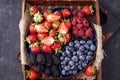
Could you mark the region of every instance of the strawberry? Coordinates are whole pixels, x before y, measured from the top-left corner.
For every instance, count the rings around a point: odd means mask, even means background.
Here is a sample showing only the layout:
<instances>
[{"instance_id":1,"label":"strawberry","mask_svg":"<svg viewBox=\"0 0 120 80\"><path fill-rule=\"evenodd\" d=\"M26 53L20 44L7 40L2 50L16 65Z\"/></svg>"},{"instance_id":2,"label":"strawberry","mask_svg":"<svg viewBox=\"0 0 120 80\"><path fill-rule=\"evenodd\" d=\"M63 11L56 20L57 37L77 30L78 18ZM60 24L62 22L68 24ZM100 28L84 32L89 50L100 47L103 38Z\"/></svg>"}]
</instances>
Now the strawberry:
<instances>
[{"instance_id":1,"label":"strawberry","mask_svg":"<svg viewBox=\"0 0 120 80\"><path fill-rule=\"evenodd\" d=\"M41 41L44 45L49 46L53 45L54 41L54 38L52 36L48 36L46 37Z\"/></svg>"},{"instance_id":2,"label":"strawberry","mask_svg":"<svg viewBox=\"0 0 120 80\"><path fill-rule=\"evenodd\" d=\"M45 12L44 10L43 17L46 21L47 18L47 15L52 12L50 11L52 10L46 10Z\"/></svg>"},{"instance_id":3,"label":"strawberry","mask_svg":"<svg viewBox=\"0 0 120 80\"><path fill-rule=\"evenodd\" d=\"M61 50L62 44L60 42L56 42L52 45L52 49L56 52L57 52L57 53L61 51L60 48Z\"/></svg>"},{"instance_id":4,"label":"strawberry","mask_svg":"<svg viewBox=\"0 0 120 80\"><path fill-rule=\"evenodd\" d=\"M60 23L59 21L55 21L57 22L53 22L52 25L52 26L54 30L58 30Z\"/></svg>"},{"instance_id":5,"label":"strawberry","mask_svg":"<svg viewBox=\"0 0 120 80\"><path fill-rule=\"evenodd\" d=\"M58 11L55 12L56 15L60 16L60 20L62 17L62 13Z\"/></svg>"},{"instance_id":6,"label":"strawberry","mask_svg":"<svg viewBox=\"0 0 120 80\"><path fill-rule=\"evenodd\" d=\"M52 50L50 46L43 45L42 49L43 51L48 53L51 54L52 52Z\"/></svg>"},{"instance_id":7,"label":"strawberry","mask_svg":"<svg viewBox=\"0 0 120 80\"><path fill-rule=\"evenodd\" d=\"M26 75L28 75L30 80L35 80L39 78L40 74L36 71L34 69L30 69L28 72L26 69ZM27 79L27 76L26 77Z\"/></svg>"},{"instance_id":8,"label":"strawberry","mask_svg":"<svg viewBox=\"0 0 120 80\"><path fill-rule=\"evenodd\" d=\"M65 43L65 40L63 34L60 34L59 32L58 37L58 38L61 43Z\"/></svg>"},{"instance_id":9,"label":"strawberry","mask_svg":"<svg viewBox=\"0 0 120 80\"><path fill-rule=\"evenodd\" d=\"M57 34L58 33L54 30L50 30L49 32L49 36L55 37Z\"/></svg>"},{"instance_id":10,"label":"strawberry","mask_svg":"<svg viewBox=\"0 0 120 80\"><path fill-rule=\"evenodd\" d=\"M60 16L53 13L51 13L47 15L47 20L50 22L54 22L58 21L61 17Z\"/></svg>"},{"instance_id":11,"label":"strawberry","mask_svg":"<svg viewBox=\"0 0 120 80\"><path fill-rule=\"evenodd\" d=\"M45 20L44 25L47 29L51 29L52 27L51 23L47 21L46 22Z\"/></svg>"},{"instance_id":12,"label":"strawberry","mask_svg":"<svg viewBox=\"0 0 120 80\"><path fill-rule=\"evenodd\" d=\"M70 17L71 13L70 10L66 9L63 9L62 12L63 17L68 18L66 17Z\"/></svg>"},{"instance_id":13,"label":"strawberry","mask_svg":"<svg viewBox=\"0 0 120 80\"><path fill-rule=\"evenodd\" d=\"M65 23L69 30L71 29L72 25L73 24L69 21L65 22Z\"/></svg>"},{"instance_id":14,"label":"strawberry","mask_svg":"<svg viewBox=\"0 0 120 80\"><path fill-rule=\"evenodd\" d=\"M69 30L68 29L68 28L65 23L66 22L61 22L60 26L59 27L58 32L62 34L67 34Z\"/></svg>"},{"instance_id":15,"label":"strawberry","mask_svg":"<svg viewBox=\"0 0 120 80\"><path fill-rule=\"evenodd\" d=\"M29 44L33 43L37 41L37 36L32 34L31 34L27 36L26 40Z\"/></svg>"},{"instance_id":16,"label":"strawberry","mask_svg":"<svg viewBox=\"0 0 120 80\"><path fill-rule=\"evenodd\" d=\"M46 33L41 33L43 34L39 33L37 35L37 39L40 40L44 39L43 38L48 36L48 34Z\"/></svg>"},{"instance_id":17,"label":"strawberry","mask_svg":"<svg viewBox=\"0 0 120 80\"><path fill-rule=\"evenodd\" d=\"M40 47L38 42L34 42L36 43L30 44L30 46L29 46L31 51L36 54L39 54L40 52Z\"/></svg>"},{"instance_id":18,"label":"strawberry","mask_svg":"<svg viewBox=\"0 0 120 80\"><path fill-rule=\"evenodd\" d=\"M35 29L35 25L33 24L31 24L29 28L30 33L32 34L36 34L37 33Z\"/></svg>"},{"instance_id":19,"label":"strawberry","mask_svg":"<svg viewBox=\"0 0 120 80\"><path fill-rule=\"evenodd\" d=\"M91 16L89 15L93 14L94 11L92 5L90 6L84 6L81 12L85 15L87 16Z\"/></svg>"},{"instance_id":20,"label":"strawberry","mask_svg":"<svg viewBox=\"0 0 120 80\"><path fill-rule=\"evenodd\" d=\"M31 16L35 16L33 15L39 12L39 11L38 7L34 6L30 7L29 6L29 11Z\"/></svg>"},{"instance_id":21,"label":"strawberry","mask_svg":"<svg viewBox=\"0 0 120 80\"><path fill-rule=\"evenodd\" d=\"M42 22L43 18L40 12L36 13L35 12L33 19L36 23L38 23Z\"/></svg>"},{"instance_id":22,"label":"strawberry","mask_svg":"<svg viewBox=\"0 0 120 80\"><path fill-rule=\"evenodd\" d=\"M43 24L39 24L35 26L36 31L39 33L47 33L48 31L44 25Z\"/></svg>"},{"instance_id":23,"label":"strawberry","mask_svg":"<svg viewBox=\"0 0 120 80\"><path fill-rule=\"evenodd\" d=\"M71 35L70 32L64 35L65 43L64 44L68 43L71 39Z\"/></svg>"},{"instance_id":24,"label":"strawberry","mask_svg":"<svg viewBox=\"0 0 120 80\"><path fill-rule=\"evenodd\" d=\"M86 74L84 75L90 76L94 76L96 74L97 70L95 66L88 66L84 73Z\"/></svg>"}]
</instances>

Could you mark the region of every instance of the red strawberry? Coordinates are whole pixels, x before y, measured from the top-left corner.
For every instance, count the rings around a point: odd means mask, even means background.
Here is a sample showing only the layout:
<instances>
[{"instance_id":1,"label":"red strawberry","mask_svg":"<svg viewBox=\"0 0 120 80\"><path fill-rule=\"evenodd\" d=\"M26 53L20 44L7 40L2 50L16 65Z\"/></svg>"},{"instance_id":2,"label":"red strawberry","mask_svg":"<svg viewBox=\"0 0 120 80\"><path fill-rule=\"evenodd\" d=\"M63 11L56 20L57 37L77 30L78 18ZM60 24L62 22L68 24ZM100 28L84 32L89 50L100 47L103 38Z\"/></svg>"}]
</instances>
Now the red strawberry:
<instances>
[{"instance_id":1,"label":"red strawberry","mask_svg":"<svg viewBox=\"0 0 120 80\"><path fill-rule=\"evenodd\" d=\"M54 38L52 36L48 36L44 38L41 42L46 45L49 46L53 45L54 41Z\"/></svg>"},{"instance_id":2,"label":"red strawberry","mask_svg":"<svg viewBox=\"0 0 120 80\"><path fill-rule=\"evenodd\" d=\"M50 36L55 37L57 34L58 33L54 30L50 30L49 35Z\"/></svg>"},{"instance_id":3,"label":"red strawberry","mask_svg":"<svg viewBox=\"0 0 120 80\"><path fill-rule=\"evenodd\" d=\"M50 22L54 22L58 21L61 17L60 16L53 13L51 13L47 15L47 20Z\"/></svg>"},{"instance_id":4,"label":"red strawberry","mask_svg":"<svg viewBox=\"0 0 120 80\"><path fill-rule=\"evenodd\" d=\"M58 30L60 23L59 21L55 21L57 22L53 22L52 25L52 26L54 30Z\"/></svg>"},{"instance_id":5,"label":"red strawberry","mask_svg":"<svg viewBox=\"0 0 120 80\"><path fill-rule=\"evenodd\" d=\"M63 17L68 18L66 17L70 17L71 13L70 10L66 9L63 9L62 13Z\"/></svg>"},{"instance_id":6,"label":"red strawberry","mask_svg":"<svg viewBox=\"0 0 120 80\"><path fill-rule=\"evenodd\" d=\"M40 74L36 71L34 69L30 69L30 70L26 72L29 74L29 79L31 80L35 80L39 78Z\"/></svg>"},{"instance_id":7,"label":"red strawberry","mask_svg":"<svg viewBox=\"0 0 120 80\"><path fill-rule=\"evenodd\" d=\"M78 23L77 25L76 25L78 30L82 28L83 28L83 24Z\"/></svg>"},{"instance_id":8,"label":"red strawberry","mask_svg":"<svg viewBox=\"0 0 120 80\"><path fill-rule=\"evenodd\" d=\"M47 33L48 31L46 28L43 24L39 24L35 26L37 32L40 33Z\"/></svg>"},{"instance_id":9,"label":"red strawberry","mask_svg":"<svg viewBox=\"0 0 120 80\"><path fill-rule=\"evenodd\" d=\"M48 34L46 33L41 33L43 34L38 33L37 35L37 39L40 40L44 39L43 38L48 36Z\"/></svg>"},{"instance_id":10,"label":"red strawberry","mask_svg":"<svg viewBox=\"0 0 120 80\"><path fill-rule=\"evenodd\" d=\"M80 38L83 34L84 36L84 32L81 28L79 31L79 34L78 34Z\"/></svg>"},{"instance_id":11,"label":"red strawberry","mask_svg":"<svg viewBox=\"0 0 120 80\"><path fill-rule=\"evenodd\" d=\"M84 6L82 10L82 13L87 16L91 15L91 13L92 15L94 11L92 6Z\"/></svg>"},{"instance_id":12,"label":"red strawberry","mask_svg":"<svg viewBox=\"0 0 120 80\"><path fill-rule=\"evenodd\" d=\"M64 34L68 33L68 31L69 31L67 26L66 26L65 22L61 22L61 23L58 30L59 33Z\"/></svg>"},{"instance_id":13,"label":"red strawberry","mask_svg":"<svg viewBox=\"0 0 120 80\"><path fill-rule=\"evenodd\" d=\"M60 16L60 20L62 17L62 13L58 11L55 12L56 15Z\"/></svg>"},{"instance_id":14,"label":"red strawberry","mask_svg":"<svg viewBox=\"0 0 120 80\"><path fill-rule=\"evenodd\" d=\"M48 53L51 54L52 54L52 50L51 47L44 45L43 45L42 49L43 51Z\"/></svg>"},{"instance_id":15,"label":"red strawberry","mask_svg":"<svg viewBox=\"0 0 120 80\"><path fill-rule=\"evenodd\" d=\"M29 30L31 34L36 34L37 33L35 27L35 25L33 24L31 24Z\"/></svg>"},{"instance_id":16,"label":"red strawberry","mask_svg":"<svg viewBox=\"0 0 120 80\"><path fill-rule=\"evenodd\" d=\"M69 21L65 22L65 23L69 30L71 29L72 25L73 24Z\"/></svg>"},{"instance_id":17,"label":"red strawberry","mask_svg":"<svg viewBox=\"0 0 120 80\"><path fill-rule=\"evenodd\" d=\"M51 29L52 27L51 23L47 21L46 22L45 20L44 25L47 29Z\"/></svg>"},{"instance_id":18,"label":"red strawberry","mask_svg":"<svg viewBox=\"0 0 120 80\"><path fill-rule=\"evenodd\" d=\"M32 34L31 34L27 36L26 40L29 44L33 43L37 41L37 36Z\"/></svg>"},{"instance_id":19,"label":"red strawberry","mask_svg":"<svg viewBox=\"0 0 120 80\"><path fill-rule=\"evenodd\" d=\"M52 10L46 10L45 12L44 10L43 17L45 19L47 19L47 15L52 12L50 11Z\"/></svg>"},{"instance_id":20,"label":"red strawberry","mask_svg":"<svg viewBox=\"0 0 120 80\"><path fill-rule=\"evenodd\" d=\"M84 19L83 22L82 22L85 27L89 27L89 23L88 20Z\"/></svg>"},{"instance_id":21,"label":"red strawberry","mask_svg":"<svg viewBox=\"0 0 120 80\"><path fill-rule=\"evenodd\" d=\"M52 49L57 52L57 50L61 49L62 45L60 42L56 42L52 45Z\"/></svg>"},{"instance_id":22,"label":"red strawberry","mask_svg":"<svg viewBox=\"0 0 120 80\"><path fill-rule=\"evenodd\" d=\"M30 15L35 16L33 15L39 12L39 11L38 7L34 6L33 6L29 8L30 14Z\"/></svg>"},{"instance_id":23,"label":"red strawberry","mask_svg":"<svg viewBox=\"0 0 120 80\"><path fill-rule=\"evenodd\" d=\"M96 66L88 66L86 70L85 69L85 74L88 76L94 76L96 74L97 70Z\"/></svg>"},{"instance_id":24,"label":"red strawberry","mask_svg":"<svg viewBox=\"0 0 120 80\"><path fill-rule=\"evenodd\" d=\"M43 18L40 12L36 13L35 12L33 19L36 23L38 23L42 22Z\"/></svg>"},{"instance_id":25,"label":"red strawberry","mask_svg":"<svg viewBox=\"0 0 120 80\"><path fill-rule=\"evenodd\" d=\"M38 42L34 42L36 43L30 44L30 46L29 46L31 51L36 54L39 54L40 52L40 47Z\"/></svg>"},{"instance_id":26,"label":"red strawberry","mask_svg":"<svg viewBox=\"0 0 120 80\"><path fill-rule=\"evenodd\" d=\"M82 12L78 12L78 14L77 14L79 18L81 18L85 15L83 15Z\"/></svg>"},{"instance_id":27,"label":"red strawberry","mask_svg":"<svg viewBox=\"0 0 120 80\"><path fill-rule=\"evenodd\" d=\"M64 35L65 43L64 44L68 43L71 39L71 35L72 34L68 33Z\"/></svg>"}]
</instances>

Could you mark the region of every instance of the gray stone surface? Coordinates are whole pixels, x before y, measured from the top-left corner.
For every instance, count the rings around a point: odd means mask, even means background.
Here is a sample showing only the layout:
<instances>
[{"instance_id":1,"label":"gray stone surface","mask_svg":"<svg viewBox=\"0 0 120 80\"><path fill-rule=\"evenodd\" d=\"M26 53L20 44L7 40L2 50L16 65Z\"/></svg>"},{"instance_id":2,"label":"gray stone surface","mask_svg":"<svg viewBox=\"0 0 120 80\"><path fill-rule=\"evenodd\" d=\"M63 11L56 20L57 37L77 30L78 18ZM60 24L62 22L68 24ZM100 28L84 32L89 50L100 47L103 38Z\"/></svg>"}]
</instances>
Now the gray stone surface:
<instances>
[{"instance_id":1,"label":"gray stone surface","mask_svg":"<svg viewBox=\"0 0 120 80\"><path fill-rule=\"evenodd\" d=\"M0 0L0 80L23 80L22 72L21 69L21 65L17 59L17 54L19 51L20 46L19 37L19 29L18 27L19 21L21 17L21 10L22 0ZM120 68L120 33L120 29L119 29L106 44L104 47L105 51L107 55L104 60L103 63L103 80L119 80L120 78L119 74ZM108 19L109 19L106 25L103 26L103 32L104 32L110 28L113 27L120 26L120 22L119 24L120 18L120 0L99 0L101 5L106 9L107 9L109 14L108 15Z\"/></svg>"}]
</instances>

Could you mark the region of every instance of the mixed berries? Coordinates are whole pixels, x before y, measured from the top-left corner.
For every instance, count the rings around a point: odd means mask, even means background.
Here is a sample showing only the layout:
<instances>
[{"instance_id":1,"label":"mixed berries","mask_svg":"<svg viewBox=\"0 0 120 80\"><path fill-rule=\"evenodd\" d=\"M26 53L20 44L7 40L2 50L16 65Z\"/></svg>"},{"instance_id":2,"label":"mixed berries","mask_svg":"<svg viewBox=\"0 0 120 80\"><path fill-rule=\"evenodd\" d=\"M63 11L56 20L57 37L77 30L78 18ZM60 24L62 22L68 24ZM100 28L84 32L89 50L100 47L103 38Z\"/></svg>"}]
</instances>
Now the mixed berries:
<instances>
[{"instance_id":1,"label":"mixed berries","mask_svg":"<svg viewBox=\"0 0 120 80\"><path fill-rule=\"evenodd\" d=\"M96 47L95 35L93 28L91 27L91 23L87 20L85 16L89 14L85 13L85 9L84 9L81 11L83 12L74 10L74 11L71 10L66 8L62 8L62 9L58 11L46 10L44 12L40 12L40 9L35 6L33 6L29 8L30 14L33 18L33 22L31 24L29 28L29 33L26 38L26 41L29 46L30 47L27 46L31 53L28 54L28 58L29 66L33 66L35 68L36 72L33 69L29 71L34 73L33 74L32 79L30 76L29 78L30 80L37 79L38 79L39 75L38 77L37 73L42 72L49 76L60 77L68 76L76 74L83 70L88 66L95 55ZM96 75L94 74L96 73L88 72L86 68L85 74L89 76L93 75L91 74ZM57 54L60 53L62 54Z\"/></svg>"}]
</instances>

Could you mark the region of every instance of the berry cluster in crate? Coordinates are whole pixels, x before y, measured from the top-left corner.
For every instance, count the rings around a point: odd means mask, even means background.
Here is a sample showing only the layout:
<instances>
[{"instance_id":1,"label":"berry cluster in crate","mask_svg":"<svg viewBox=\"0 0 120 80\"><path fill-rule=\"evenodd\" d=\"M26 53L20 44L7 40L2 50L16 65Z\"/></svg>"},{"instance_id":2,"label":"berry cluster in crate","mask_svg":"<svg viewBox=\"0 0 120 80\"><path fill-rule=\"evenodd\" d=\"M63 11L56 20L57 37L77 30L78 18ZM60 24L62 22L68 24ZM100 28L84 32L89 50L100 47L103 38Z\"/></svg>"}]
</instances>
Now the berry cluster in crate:
<instances>
[{"instance_id":1,"label":"berry cluster in crate","mask_svg":"<svg viewBox=\"0 0 120 80\"><path fill-rule=\"evenodd\" d=\"M49 9L42 12L38 7L34 6L33 6L29 8L30 15L33 17L33 21L30 26L27 34L26 41L27 42L26 44L28 55L28 59L29 65L37 69L36 70L32 69L29 71L26 72L31 74L27 75L27 78L31 79L30 80L39 78L38 74L41 72L47 75L61 78L71 76L76 74L82 71L90 64L93 59L95 55L96 47L96 40L95 33L93 27L93 25L86 19L85 15L88 16L92 14L91 7L87 6L86 6L81 10L83 11L72 10L74 9L61 8ZM88 71L85 71L86 75L91 76L95 74L95 67L91 66L93 68L91 68L91 72L89 72L90 70L86 69ZM92 72L92 69L94 69L94 72Z\"/></svg>"}]
</instances>

